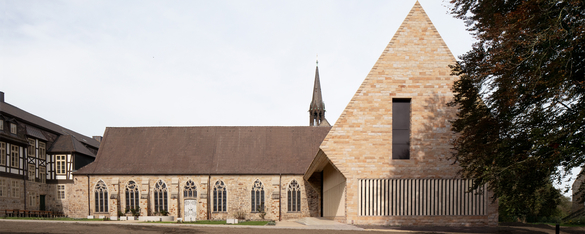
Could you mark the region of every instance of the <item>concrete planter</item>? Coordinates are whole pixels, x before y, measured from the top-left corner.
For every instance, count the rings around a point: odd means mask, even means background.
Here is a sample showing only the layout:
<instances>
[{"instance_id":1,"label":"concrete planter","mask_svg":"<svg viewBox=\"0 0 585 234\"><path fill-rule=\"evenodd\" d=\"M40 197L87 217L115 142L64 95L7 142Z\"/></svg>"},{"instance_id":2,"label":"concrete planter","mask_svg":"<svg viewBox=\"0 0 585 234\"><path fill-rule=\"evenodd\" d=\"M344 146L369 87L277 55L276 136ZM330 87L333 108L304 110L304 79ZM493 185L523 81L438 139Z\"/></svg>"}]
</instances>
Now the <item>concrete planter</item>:
<instances>
[{"instance_id":1,"label":"concrete planter","mask_svg":"<svg viewBox=\"0 0 585 234\"><path fill-rule=\"evenodd\" d=\"M140 216L139 219L139 221L174 221L174 216Z\"/></svg>"}]
</instances>

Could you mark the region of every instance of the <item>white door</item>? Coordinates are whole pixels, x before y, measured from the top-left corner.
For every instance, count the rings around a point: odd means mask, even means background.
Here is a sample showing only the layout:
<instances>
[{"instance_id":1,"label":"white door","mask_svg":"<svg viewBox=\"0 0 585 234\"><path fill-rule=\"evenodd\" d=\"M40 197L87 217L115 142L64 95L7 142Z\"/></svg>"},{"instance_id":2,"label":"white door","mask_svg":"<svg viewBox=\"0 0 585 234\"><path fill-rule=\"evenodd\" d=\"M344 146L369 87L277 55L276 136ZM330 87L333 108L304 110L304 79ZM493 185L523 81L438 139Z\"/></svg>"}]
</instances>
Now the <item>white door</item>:
<instances>
[{"instance_id":1,"label":"white door","mask_svg":"<svg viewBox=\"0 0 585 234\"><path fill-rule=\"evenodd\" d=\"M184 204L185 206L184 213L185 211L184 218L185 216L184 221L196 221L197 211L197 201L195 200L185 200Z\"/></svg>"}]
</instances>

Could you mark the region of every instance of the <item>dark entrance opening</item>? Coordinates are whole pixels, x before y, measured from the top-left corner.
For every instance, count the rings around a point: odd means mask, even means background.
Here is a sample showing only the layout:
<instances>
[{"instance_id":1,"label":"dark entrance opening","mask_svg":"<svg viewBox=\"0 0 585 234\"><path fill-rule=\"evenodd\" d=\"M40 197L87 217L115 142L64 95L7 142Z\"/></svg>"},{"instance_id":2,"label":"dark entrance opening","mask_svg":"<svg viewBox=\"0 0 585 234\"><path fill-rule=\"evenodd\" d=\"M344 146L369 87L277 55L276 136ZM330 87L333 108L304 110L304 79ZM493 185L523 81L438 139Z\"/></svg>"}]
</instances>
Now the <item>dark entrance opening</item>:
<instances>
[{"instance_id":1,"label":"dark entrance opening","mask_svg":"<svg viewBox=\"0 0 585 234\"><path fill-rule=\"evenodd\" d=\"M46 210L45 207L45 195L40 195L39 202L40 200L40 208L39 208L41 211L45 211Z\"/></svg>"}]
</instances>

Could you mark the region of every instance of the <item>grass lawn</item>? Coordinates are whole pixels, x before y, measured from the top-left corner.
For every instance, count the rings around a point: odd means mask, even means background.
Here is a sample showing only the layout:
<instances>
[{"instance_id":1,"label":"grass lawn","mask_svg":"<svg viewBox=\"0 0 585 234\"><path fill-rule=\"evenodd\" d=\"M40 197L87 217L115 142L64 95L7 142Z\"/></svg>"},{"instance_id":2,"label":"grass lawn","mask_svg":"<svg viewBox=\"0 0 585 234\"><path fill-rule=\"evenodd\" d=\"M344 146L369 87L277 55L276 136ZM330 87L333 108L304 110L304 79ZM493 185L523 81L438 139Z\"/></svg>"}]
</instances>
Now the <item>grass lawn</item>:
<instances>
[{"instance_id":1,"label":"grass lawn","mask_svg":"<svg viewBox=\"0 0 585 234\"><path fill-rule=\"evenodd\" d=\"M184 224L199 224L218 225L233 225L231 224L227 224L225 220L198 220L200 221L190 222L184 222ZM267 221L249 221L245 222L241 222L237 224L233 224L236 225L257 225L262 226L267 224L269 222Z\"/></svg>"},{"instance_id":2,"label":"grass lawn","mask_svg":"<svg viewBox=\"0 0 585 234\"><path fill-rule=\"evenodd\" d=\"M246 222L242 222L234 225L255 225L262 226L266 225L269 221L248 221Z\"/></svg>"},{"instance_id":3,"label":"grass lawn","mask_svg":"<svg viewBox=\"0 0 585 234\"><path fill-rule=\"evenodd\" d=\"M11 219L30 220L47 220L66 221L103 221L103 219L95 219L79 218L77 219L73 218L61 217L55 218L37 217L3 217L3 219Z\"/></svg>"}]
</instances>

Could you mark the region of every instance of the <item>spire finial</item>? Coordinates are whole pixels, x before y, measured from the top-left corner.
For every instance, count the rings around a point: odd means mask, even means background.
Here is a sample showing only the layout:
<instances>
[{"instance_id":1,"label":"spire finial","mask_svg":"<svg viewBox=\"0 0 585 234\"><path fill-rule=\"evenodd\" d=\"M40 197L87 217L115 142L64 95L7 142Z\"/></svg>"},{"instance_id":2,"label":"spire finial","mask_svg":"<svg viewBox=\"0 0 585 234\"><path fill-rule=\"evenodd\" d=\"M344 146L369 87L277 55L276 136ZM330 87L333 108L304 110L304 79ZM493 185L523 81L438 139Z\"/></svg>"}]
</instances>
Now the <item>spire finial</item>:
<instances>
[{"instance_id":1,"label":"spire finial","mask_svg":"<svg viewBox=\"0 0 585 234\"><path fill-rule=\"evenodd\" d=\"M316 66L318 66L318 53L316 56Z\"/></svg>"}]
</instances>

